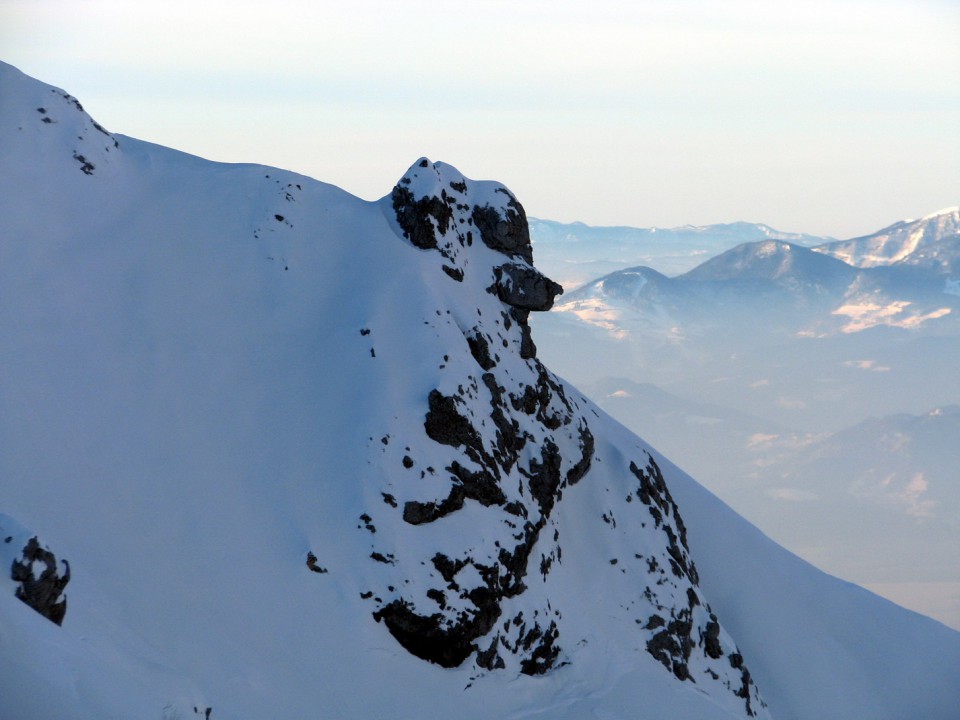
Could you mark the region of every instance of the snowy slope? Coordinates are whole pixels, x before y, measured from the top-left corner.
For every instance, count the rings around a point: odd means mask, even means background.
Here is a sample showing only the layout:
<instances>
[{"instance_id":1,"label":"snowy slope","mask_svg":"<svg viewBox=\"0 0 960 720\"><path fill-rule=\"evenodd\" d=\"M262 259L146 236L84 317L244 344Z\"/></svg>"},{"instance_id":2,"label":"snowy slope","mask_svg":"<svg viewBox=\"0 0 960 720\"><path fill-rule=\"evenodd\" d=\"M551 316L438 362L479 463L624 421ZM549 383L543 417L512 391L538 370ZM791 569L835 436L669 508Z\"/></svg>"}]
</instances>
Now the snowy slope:
<instances>
[{"instance_id":1,"label":"snowy slope","mask_svg":"<svg viewBox=\"0 0 960 720\"><path fill-rule=\"evenodd\" d=\"M960 634L818 572L779 548L541 365L529 334L527 312L548 309L558 288L532 268L524 211L504 187L468 180L441 162L417 161L383 200L370 204L310 178L261 166L216 164L105 131L69 96L0 64L0 443L0 547L10 564L33 535L71 567L63 625L56 626L13 597L13 577L0 583L0 718L499 717L880 717L948 717L960 700L951 672L960 660Z\"/></svg>"},{"instance_id":2,"label":"snowy slope","mask_svg":"<svg viewBox=\"0 0 960 720\"><path fill-rule=\"evenodd\" d=\"M904 220L865 236L825 243L816 248L816 251L838 258L857 267L874 267L887 265L905 260L912 254L925 249L940 240L960 232L960 208L953 207L941 210L917 220Z\"/></svg>"}]
</instances>

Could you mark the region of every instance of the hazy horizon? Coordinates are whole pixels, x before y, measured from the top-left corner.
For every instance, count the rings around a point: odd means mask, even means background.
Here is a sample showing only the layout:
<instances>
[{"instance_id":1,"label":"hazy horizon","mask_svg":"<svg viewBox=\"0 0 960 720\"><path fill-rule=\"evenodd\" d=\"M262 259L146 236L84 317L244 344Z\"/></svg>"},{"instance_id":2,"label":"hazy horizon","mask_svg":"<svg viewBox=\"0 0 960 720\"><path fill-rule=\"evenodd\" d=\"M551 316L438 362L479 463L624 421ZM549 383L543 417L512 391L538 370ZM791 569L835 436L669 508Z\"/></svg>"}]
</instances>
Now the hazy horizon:
<instances>
[{"instance_id":1,"label":"hazy horizon","mask_svg":"<svg viewBox=\"0 0 960 720\"><path fill-rule=\"evenodd\" d=\"M108 129L217 160L275 165L330 182L369 200L384 195L411 162L422 155L452 163L469 176L498 179L514 190L532 216L594 225L673 226L741 221L762 222L784 231L850 237L957 204L960 185L960 50L955 41L960 25L960 6L947 0L804 3L696 0L681 6L660 1L627 8L617 3L487 3L462 9L420 0L393 6L367 1L346 6L295 2L142 5L98 0L84 3L12 1L0 11L3 60L80 98L92 115Z\"/></svg>"}]
</instances>

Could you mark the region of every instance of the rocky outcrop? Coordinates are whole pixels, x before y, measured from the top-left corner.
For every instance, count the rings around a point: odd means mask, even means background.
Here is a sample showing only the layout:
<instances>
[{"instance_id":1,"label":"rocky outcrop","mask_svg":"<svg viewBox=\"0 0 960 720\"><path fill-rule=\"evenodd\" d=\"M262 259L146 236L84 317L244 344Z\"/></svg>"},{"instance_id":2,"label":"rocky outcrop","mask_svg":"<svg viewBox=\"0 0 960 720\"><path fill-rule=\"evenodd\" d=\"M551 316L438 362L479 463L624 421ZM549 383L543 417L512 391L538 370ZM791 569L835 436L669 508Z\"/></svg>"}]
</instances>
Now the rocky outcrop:
<instances>
[{"instance_id":1,"label":"rocky outcrop","mask_svg":"<svg viewBox=\"0 0 960 720\"><path fill-rule=\"evenodd\" d=\"M519 257L532 265L533 260L529 229L525 211L518 201L504 188L498 188L496 192L502 193L506 198L505 204L499 209L486 205L482 207L475 205L470 217L480 233L482 241L490 248L511 257Z\"/></svg>"},{"instance_id":2,"label":"rocky outcrop","mask_svg":"<svg viewBox=\"0 0 960 720\"><path fill-rule=\"evenodd\" d=\"M567 491L579 483L589 483L598 449L585 399L569 396L566 386L539 362L527 322L530 312L549 310L562 288L532 267L532 252L523 209L509 191L497 184L468 181L447 165L420 160L393 189L389 207L401 235L419 250L438 253L438 269L457 283L450 293L464 296L424 324L462 336L462 345L443 357L441 383L425 394L421 418L397 418L397 426L384 434L376 451L389 455L394 435L405 438L389 463L390 489L368 514L389 513L393 519L376 522L377 527L394 527L400 519L406 536L412 531L432 540L427 554L417 555L421 543L389 544L379 533L371 558L390 557L390 563L379 562L383 582L361 594L375 605L372 615L411 654L447 668L471 662L481 670L503 669L533 675L546 673L566 661L564 618L550 601L551 574L563 563L563 526L557 517ZM617 491L593 489L611 508L596 519L614 530L621 515L633 556L609 559L612 581L628 589L617 611L632 613L637 643L681 682L718 682L749 716L762 702L736 648L701 595L682 520L659 467L649 453L630 458L617 453L609 459L620 467Z\"/></svg>"},{"instance_id":3,"label":"rocky outcrop","mask_svg":"<svg viewBox=\"0 0 960 720\"><path fill-rule=\"evenodd\" d=\"M67 607L67 601L64 590L70 579L70 567L67 561L63 560L63 571L61 572L54 554L40 545L37 537L32 537L23 549L22 557L13 561L11 569L11 578L18 586L15 592L17 598L57 625L61 625L64 619Z\"/></svg>"},{"instance_id":4,"label":"rocky outcrop","mask_svg":"<svg viewBox=\"0 0 960 720\"><path fill-rule=\"evenodd\" d=\"M525 211L508 189L496 183L489 183L478 192L481 183L469 182L449 166L422 158L410 168L393 189L390 196L393 216L404 237L416 247L425 250L436 250L447 261L441 268L454 281L463 282L468 264L460 260L462 252L472 246L477 235L483 245L508 259L480 272L492 272L492 282L488 284L488 290L511 308L513 320L519 325L525 360L534 357L536 353L527 322L527 312L550 310L557 296L563 292L562 287L539 272L533 265L533 253Z\"/></svg>"},{"instance_id":5,"label":"rocky outcrop","mask_svg":"<svg viewBox=\"0 0 960 720\"><path fill-rule=\"evenodd\" d=\"M421 596L397 591L392 599L385 599L373 615L413 654L446 667L459 666L473 655L478 666L489 669L511 665L524 674L540 674L550 669L560 655L559 628L547 607L536 610L529 622L516 613L501 623L509 601L523 594L535 549L541 551L536 565L545 577L558 553L556 532L546 533L562 489L580 480L590 467L595 444L587 421L565 394L561 384L538 362L527 321L530 311L548 310L561 288L532 267L532 251L524 208L501 184L469 182L450 167L423 159L417 162L391 192L391 207L401 234L417 248L438 252L443 259L441 268L451 279L486 289L497 300L481 299L477 322L461 327L465 352L474 362L473 369L458 381L453 391L436 388L427 395L422 439L448 449L450 458L444 467L450 489L435 497L414 496L398 505L405 523L418 527L450 519L472 502L490 512L491 545L458 553L436 552L430 559L436 578ZM407 454L400 465L413 473L417 466Z\"/></svg>"},{"instance_id":6,"label":"rocky outcrop","mask_svg":"<svg viewBox=\"0 0 960 720\"><path fill-rule=\"evenodd\" d=\"M562 287L530 266L513 263L506 263L495 270L495 292L500 300L511 306L522 310L547 311L552 307L555 297L563 292Z\"/></svg>"}]
</instances>

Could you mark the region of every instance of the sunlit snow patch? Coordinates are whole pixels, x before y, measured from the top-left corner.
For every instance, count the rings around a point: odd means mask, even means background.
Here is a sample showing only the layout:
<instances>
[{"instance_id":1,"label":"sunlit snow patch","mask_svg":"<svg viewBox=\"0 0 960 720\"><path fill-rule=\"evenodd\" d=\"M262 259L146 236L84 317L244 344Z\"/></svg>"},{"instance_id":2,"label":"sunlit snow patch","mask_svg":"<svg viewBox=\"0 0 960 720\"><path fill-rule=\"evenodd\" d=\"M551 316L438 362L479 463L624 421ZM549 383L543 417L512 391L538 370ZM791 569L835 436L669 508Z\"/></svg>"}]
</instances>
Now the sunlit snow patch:
<instances>
[{"instance_id":1,"label":"sunlit snow patch","mask_svg":"<svg viewBox=\"0 0 960 720\"><path fill-rule=\"evenodd\" d=\"M617 340L622 340L628 337L628 332L621 324L622 312L607 305L601 300L597 298L590 299L560 304L555 308L555 312L569 312L585 323L601 329Z\"/></svg>"},{"instance_id":2,"label":"sunlit snow patch","mask_svg":"<svg viewBox=\"0 0 960 720\"><path fill-rule=\"evenodd\" d=\"M858 369L876 372L887 372L892 369L888 366L878 364L876 360L870 359L863 360L849 360L842 363L842 367Z\"/></svg>"},{"instance_id":3,"label":"sunlit snow patch","mask_svg":"<svg viewBox=\"0 0 960 720\"><path fill-rule=\"evenodd\" d=\"M951 312L951 308L941 308L925 314L905 314L906 309L913 304L909 301L895 301L886 305L881 305L869 302L855 303L844 305L833 311L832 315L846 317L850 319L840 330L846 334L858 332L874 327L883 325L907 329L918 328L928 321L944 317Z\"/></svg>"}]
</instances>

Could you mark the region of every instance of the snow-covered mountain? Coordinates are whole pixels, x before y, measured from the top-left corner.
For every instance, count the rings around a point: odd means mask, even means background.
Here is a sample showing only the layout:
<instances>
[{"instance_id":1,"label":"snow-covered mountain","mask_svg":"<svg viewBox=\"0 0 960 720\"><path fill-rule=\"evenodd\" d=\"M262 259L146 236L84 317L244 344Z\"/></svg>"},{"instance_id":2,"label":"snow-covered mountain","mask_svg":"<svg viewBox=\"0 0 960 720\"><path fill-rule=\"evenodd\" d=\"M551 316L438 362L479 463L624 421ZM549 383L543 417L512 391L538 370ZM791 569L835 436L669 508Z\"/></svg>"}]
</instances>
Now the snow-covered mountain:
<instances>
[{"instance_id":1,"label":"snow-covered mountain","mask_svg":"<svg viewBox=\"0 0 960 720\"><path fill-rule=\"evenodd\" d=\"M960 634L814 569L772 542L542 364L530 332L529 312L549 309L561 288L534 269L525 212L506 187L466 179L451 166L420 159L378 202L365 202L335 187L273 167L217 164L106 131L69 95L0 64L0 508L0 619L0 718L502 717L843 718L950 718L960 701L953 670L960 662Z\"/></svg>"},{"instance_id":2,"label":"snow-covered mountain","mask_svg":"<svg viewBox=\"0 0 960 720\"><path fill-rule=\"evenodd\" d=\"M917 266L943 275L949 285L949 291L955 292L960 290L960 234L948 236L926 245L910 254L895 264L899 266Z\"/></svg>"},{"instance_id":3,"label":"snow-covered mountain","mask_svg":"<svg viewBox=\"0 0 960 720\"><path fill-rule=\"evenodd\" d=\"M725 333L737 325L747 325L752 333L762 326L776 333L815 336L859 332L877 326L916 328L956 314L960 307L951 276L946 277L955 249L948 238L939 253L928 247L921 256L910 256L893 265L858 269L826 254L782 241L765 241L742 244L713 258L677 278L668 278L646 267L628 268L594 280L567 294L557 310L576 315L586 322L602 317L598 323L617 335L626 332L620 323L609 321L612 316L627 313L640 314L646 322L656 319L663 328L678 328L691 332L712 328Z\"/></svg>"},{"instance_id":4,"label":"snow-covered mountain","mask_svg":"<svg viewBox=\"0 0 960 720\"><path fill-rule=\"evenodd\" d=\"M656 267L662 274L675 275L688 271L706 259L744 243L768 240L780 240L807 247L830 242L832 238L782 232L763 224L743 222L667 228L603 227L530 218L530 233L537 255L538 266L568 289L616 271L640 265Z\"/></svg>"},{"instance_id":5,"label":"snow-covered mountain","mask_svg":"<svg viewBox=\"0 0 960 720\"><path fill-rule=\"evenodd\" d=\"M960 233L960 207L952 207L931 214L917 220L903 220L866 236L824 243L817 247L816 251L836 257L853 266L866 268L888 265L905 260L911 255L925 249L943 239Z\"/></svg>"}]
</instances>

